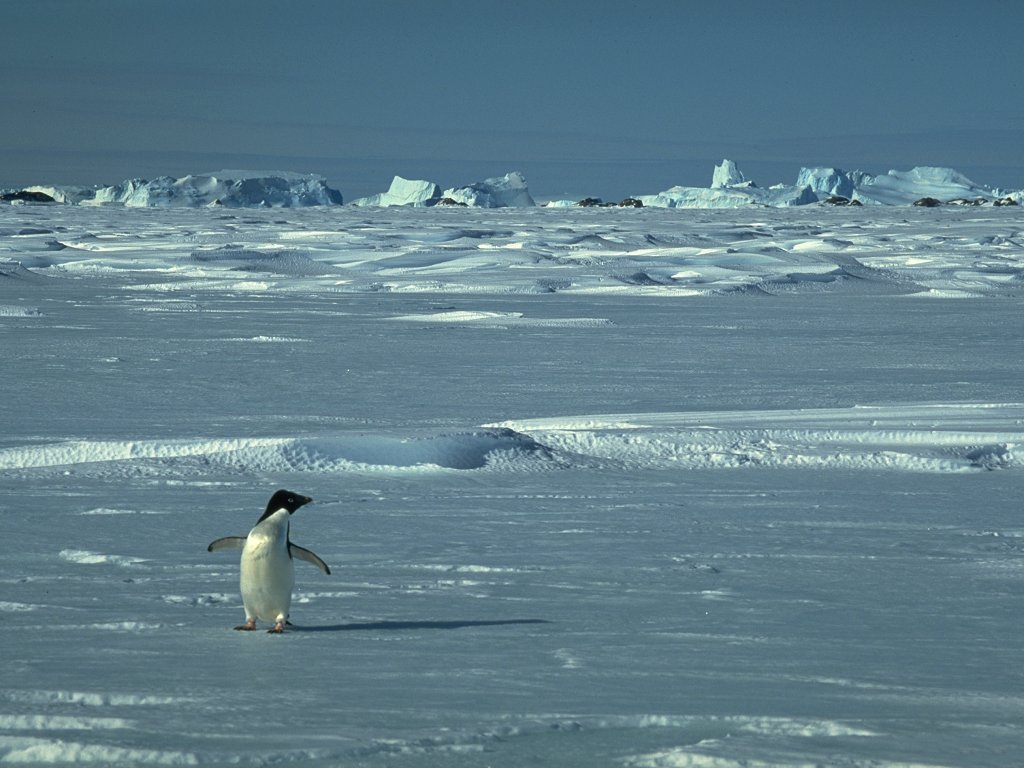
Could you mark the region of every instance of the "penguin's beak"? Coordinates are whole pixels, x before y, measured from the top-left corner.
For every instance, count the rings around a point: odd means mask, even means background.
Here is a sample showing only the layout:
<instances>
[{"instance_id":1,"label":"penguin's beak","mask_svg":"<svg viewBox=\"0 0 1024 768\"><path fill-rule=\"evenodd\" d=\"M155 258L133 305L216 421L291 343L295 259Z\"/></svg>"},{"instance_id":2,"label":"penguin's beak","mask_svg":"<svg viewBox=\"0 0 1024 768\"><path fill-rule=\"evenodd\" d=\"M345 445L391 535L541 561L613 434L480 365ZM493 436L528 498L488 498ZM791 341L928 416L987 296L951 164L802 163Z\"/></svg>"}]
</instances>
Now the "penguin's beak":
<instances>
[{"instance_id":1,"label":"penguin's beak","mask_svg":"<svg viewBox=\"0 0 1024 768\"><path fill-rule=\"evenodd\" d=\"M313 498L306 496L299 496L299 500L301 501L302 505L308 504L313 502L314 500Z\"/></svg>"}]
</instances>

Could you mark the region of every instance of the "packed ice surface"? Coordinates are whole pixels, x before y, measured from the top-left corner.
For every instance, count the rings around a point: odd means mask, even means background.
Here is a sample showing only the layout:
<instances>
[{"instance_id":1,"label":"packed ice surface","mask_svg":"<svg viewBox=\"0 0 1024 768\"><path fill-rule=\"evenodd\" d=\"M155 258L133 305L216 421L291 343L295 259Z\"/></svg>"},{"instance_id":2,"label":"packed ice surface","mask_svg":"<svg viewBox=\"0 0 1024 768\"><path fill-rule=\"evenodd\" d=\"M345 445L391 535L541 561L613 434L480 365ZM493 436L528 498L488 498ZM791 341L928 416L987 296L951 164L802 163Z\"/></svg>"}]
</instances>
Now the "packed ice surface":
<instances>
[{"instance_id":1,"label":"packed ice surface","mask_svg":"<svg viewBox=\"0 0 1024 768\"><path fill-rule=\"evenodd\" d=\"M37 765L684 766L1005 766L1017 763L1024 738L1024 653L1020 641L1024 555L1022 511L1024 219L1018 208L738 210L388 208L198 209L0 205L0 346L5 364L0 437L4 565L0 588L5 634L0 690L0 762ZM315 498L292 517L292 538L331 565L330 577L299 561L291 629L282 636L239 632L238 552L206 552L213 538L246 534L280 486Z\"/></svg>"}]
</instances>

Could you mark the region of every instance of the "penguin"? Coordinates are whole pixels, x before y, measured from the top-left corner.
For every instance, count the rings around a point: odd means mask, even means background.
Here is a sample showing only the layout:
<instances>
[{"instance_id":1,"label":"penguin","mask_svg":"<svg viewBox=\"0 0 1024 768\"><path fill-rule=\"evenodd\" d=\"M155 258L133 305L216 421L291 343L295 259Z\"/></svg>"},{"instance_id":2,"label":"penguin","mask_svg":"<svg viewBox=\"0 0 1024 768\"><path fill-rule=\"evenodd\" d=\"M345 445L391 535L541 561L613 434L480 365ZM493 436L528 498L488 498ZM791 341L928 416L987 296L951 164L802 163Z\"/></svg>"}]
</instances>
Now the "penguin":
<instances>
[{"instance_id":1,"label":"penguin","mask_svg":"<svg viewBox=\"0 0 1024 768\"><path fill-rule=\"evenodd\" d=\"M282 633L288 618L294 583L294 558L305 560L329 575L331 571L325 562L313 552L290 541L290 516L300 507L313 501L310 497L282 489L275 492L270 499L264 512L247 536L230 536L216 539L207 546L209 552L227 549L241 549L240 574L240 588L247 622L234 628L243 631L255 631L257 619L275 622L269 633Z\"/></svg>"}]
</instances>

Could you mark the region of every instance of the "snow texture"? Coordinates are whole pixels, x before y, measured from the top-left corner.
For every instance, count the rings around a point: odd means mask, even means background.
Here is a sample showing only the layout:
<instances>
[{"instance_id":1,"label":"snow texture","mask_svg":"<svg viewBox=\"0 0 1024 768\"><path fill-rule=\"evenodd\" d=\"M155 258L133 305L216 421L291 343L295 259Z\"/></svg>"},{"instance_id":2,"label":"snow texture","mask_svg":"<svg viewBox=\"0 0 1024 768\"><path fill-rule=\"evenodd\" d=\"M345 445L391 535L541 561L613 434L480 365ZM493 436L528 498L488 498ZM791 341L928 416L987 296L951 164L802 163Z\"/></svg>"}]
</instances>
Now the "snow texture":
<instances>
[{"instance_id":1,"label":"snow texture","mask_svg":"<svg viewBox=\"0 0 1024 768\"><path fill-rule=\"evenodd\" d=\"M5 651L0 686L0 762L17 765L592 766L1004 766L1017 762L1023 737L1024 652L1020 641L1024 548L1020 508L1024 447L1024 218L1019 207L750 207L685 215L666 209L446 208L140 209L126 206L0 205L0 341L4 357L4 396L0 400L0 512L5 530L0 595ZM315 498L291 517L291 538L329 562L333 573L298 567L290 626L282 636L231 630L242 621L237 551L206 552L210 540L246 533L280 486ZM839 191L840 171L806 175L816 194ZM923 173L891 184L965 185L961 177Z\"/></svg>"}]
</instances>

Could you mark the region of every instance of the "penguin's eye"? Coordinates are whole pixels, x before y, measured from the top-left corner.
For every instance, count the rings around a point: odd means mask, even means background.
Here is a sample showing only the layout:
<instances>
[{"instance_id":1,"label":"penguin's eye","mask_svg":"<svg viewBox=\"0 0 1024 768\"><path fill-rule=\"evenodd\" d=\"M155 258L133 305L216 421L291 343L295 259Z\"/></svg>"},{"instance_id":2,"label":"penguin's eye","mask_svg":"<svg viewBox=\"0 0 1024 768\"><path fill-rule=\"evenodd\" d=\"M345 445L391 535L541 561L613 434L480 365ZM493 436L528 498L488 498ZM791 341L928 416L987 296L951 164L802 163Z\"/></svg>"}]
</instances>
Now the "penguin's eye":
<instances>
[{"instance_id":1,"label":"penguin's eye","mask_svg":"<svg viewBox=\"0 0 1024 768\"><path fill-rule=\"evenodd\" d=\"M295 501L296 500L292 497L289 497L288 500L289 503L294 503Z\"/></svg>"}]
</instances>

